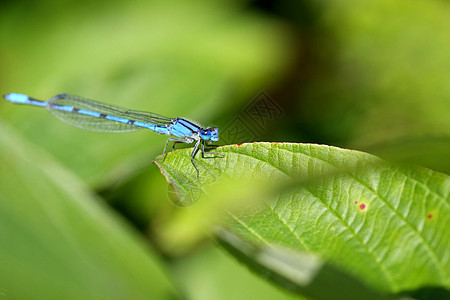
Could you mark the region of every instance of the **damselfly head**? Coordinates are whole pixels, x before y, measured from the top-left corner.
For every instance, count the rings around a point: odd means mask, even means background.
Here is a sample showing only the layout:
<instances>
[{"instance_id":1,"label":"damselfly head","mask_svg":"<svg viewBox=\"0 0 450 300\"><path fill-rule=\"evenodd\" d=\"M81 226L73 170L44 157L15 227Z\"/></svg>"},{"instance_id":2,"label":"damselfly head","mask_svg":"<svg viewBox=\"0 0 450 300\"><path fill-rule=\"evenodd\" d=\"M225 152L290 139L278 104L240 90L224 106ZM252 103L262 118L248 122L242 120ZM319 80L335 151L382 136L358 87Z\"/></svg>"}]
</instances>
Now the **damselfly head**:
<instances>
[{"instance_id":1,"label":"damselfly head","mask_svg":"<svg viewBox=\"0 0 450 300\"><path fill-rule=\"evenodd\" d=\"M219 132L218 128L214 127L208 127L210 128L203 129L200 133L202 139L206 141L210 141L217 142L219 138Z\"/></svg>"}]
</instances>

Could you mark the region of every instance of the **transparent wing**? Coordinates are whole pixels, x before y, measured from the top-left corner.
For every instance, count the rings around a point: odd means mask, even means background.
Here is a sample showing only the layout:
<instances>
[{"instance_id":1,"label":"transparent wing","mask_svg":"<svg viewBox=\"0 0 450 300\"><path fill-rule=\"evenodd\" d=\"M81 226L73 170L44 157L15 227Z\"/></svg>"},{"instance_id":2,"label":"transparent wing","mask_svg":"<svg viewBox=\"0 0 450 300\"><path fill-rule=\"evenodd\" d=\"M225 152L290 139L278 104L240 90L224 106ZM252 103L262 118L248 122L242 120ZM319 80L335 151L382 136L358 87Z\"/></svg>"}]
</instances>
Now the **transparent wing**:
<instances>
[{"instance_id":1,"label":"transparent wing","mask_svg":"<svg viewBox=\"0 0 450 300\"><path fill-rule=\"evenodd\" d=\"M162 126L171 123L171 118L147 112L129 110L124 108L95 101L72 95L64 94L53 96L48 102L47 109L57 118L73 126L87 130L105 132L123 132L132 131L143 128L135 125L129 124L125 121L138 121L153 125ZM104 116L110 116L125 119L121 122L113 120L109 120ZM99 114L103 115L100 118Z\"/></svg>"}]
</instances>

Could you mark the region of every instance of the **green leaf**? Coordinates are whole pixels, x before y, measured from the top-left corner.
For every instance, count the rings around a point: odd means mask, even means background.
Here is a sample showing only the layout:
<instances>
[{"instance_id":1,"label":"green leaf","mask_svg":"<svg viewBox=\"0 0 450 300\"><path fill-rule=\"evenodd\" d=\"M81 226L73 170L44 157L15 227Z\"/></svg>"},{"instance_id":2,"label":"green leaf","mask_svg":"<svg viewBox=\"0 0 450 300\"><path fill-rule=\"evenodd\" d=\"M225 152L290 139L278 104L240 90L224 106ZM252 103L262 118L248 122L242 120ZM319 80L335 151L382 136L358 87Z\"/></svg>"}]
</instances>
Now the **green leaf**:
<instances>
[{"instance_id":1,"label":"green leaf","mask_svg":"<svg viewBox=\"0 0 450 300\"><path fill-rule=\"evenodd\" d=\"M169 299L175 292L157 261L150 251L131 229L120 220L75 177L59 166L40 149L17 138L13 133L12 129L0 124L0 263L0 295L13 299L144 299L152 298L159 299Z\"/></svg>"},{"instance_id":2,"label":"green leaf","mask_svg":"<svg viewBox=\"0 0 450 300\"><path fill-rule=\"evenodd\" d=\"M426 287L450 287L449 246L450 180L448 176L419 167L407 167L388 164L373 156L361 152L320 145L281 143L255 143L221 147L216 149L224 158L201 159L199 154L196 160L200 170L200 179L197 178L189 156L189 149L178 151L168 155L165 161L159 164L162 171L182 199L195 202L193 197L203 192L202 201L187 211L180 211L172 224L177 224L177 219L192 220L200 215L196 210L201 211L208 223L217 222L218 210L229 209L227 202L265 201L263 205L253 206L249 209L231 209L227 227L246 242L265 247L281 246L295 251L315 253L344 272L384 293L394 293ZM215 191L224 178L238 179L242 182L243 178L270 179L270 185L248 185L248 192L241 198L233 190L234 186L230 185L228 191L220 194ZM189 231L189 225L199 226L193 222L185 222L182 230ZM209 187L211 181L218 182ZM170 230L176 232L177 225Z\"/></svg>"}]
</instances>

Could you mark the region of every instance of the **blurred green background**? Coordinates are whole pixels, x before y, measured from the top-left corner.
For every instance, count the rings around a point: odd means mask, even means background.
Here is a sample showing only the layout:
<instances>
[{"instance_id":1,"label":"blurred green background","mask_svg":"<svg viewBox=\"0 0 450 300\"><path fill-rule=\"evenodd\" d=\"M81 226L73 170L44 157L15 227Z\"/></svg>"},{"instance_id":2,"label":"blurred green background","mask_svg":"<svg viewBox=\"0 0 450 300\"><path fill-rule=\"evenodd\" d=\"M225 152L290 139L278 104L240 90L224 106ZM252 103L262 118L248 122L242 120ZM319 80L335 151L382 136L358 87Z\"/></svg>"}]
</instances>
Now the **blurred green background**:
<instances>
[{"instance_id":1,"label":"blurred green background","mask_svg":"<svg viewBox=\"0 0 450 300\"><path fill-rule=\"evenodd\" d=\"M65 92L133 109L151 111L171 117L186 117L208 126L218 126L224 138L219 144L258 141L276 141L320 143L365 151L389 159L416 163L449 174L450 169L450 10L447 1L439 0L407 2L381 0L373 1L344 0L328 2L311 0L267 1L47 1L3 1L0 5L0 93L19 92L41 99ZM2 152L0 203L2 216L10 214L5 203L15 198L23 200L21 208L30 215L34 213L32 201L53 197L44 188L28 197L15 192L24 185L36 184L34 178L27 175L29 169L36 168L44 172L54 172L53 162L70 175L66 187L75 179L91 194L79 202L88 203L94 199L109 204L100 206L106 212L94 222L104 223L112 219L133 234L138 229L136 248L145 247L181 293L191 299L221 299L291 297L252 275L213 245L204 245L181 257L172 257L159 248L154 236L158 234L159 222L175 208L167 196L167 184L152 160L162 152L166 137L144 131L121 134L87 132L64 124L42 109L15 105L2 101L0 105L0 148ZM8 262L10 252L25 248L32 249L34 244L11 246L21 231L4 220L4 235L0 235L0 258ZM263 127L249 119L248 109L262 102L261 94L278 110L278 115L265 115ZM20 186L16 181L6 182L13 171L20 178L26 177ZM234 136L232 130L236 124L244 129L242 134ZM12 155L25 162L20 168L13 164ZM72 191L64 186L63 191L69 195ZM0 281L0 293L6 293ZM23 153L10 150L24 148ZM22 254L30 258L31 250ZM60 277L58 267L53 274ZM51 238L42 243L54 243Z\"/></svg>"}]
</instances>

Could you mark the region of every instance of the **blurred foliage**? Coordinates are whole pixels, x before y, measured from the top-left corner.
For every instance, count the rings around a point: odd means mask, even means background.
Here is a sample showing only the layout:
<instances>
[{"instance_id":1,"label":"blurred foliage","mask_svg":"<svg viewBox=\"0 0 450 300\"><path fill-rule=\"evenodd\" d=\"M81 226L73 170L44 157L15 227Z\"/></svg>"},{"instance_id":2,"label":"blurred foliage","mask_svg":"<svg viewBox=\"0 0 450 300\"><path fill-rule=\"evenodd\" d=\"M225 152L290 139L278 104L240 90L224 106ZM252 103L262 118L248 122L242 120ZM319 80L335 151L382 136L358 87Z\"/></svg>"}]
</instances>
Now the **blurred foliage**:
<instances>
[{"instance_id":1,"label":"blurred foliage","mask_svg":"<svg viewBox=\"0 0 450 300\"><path fill-rule=\"evenodd\" d=\"M214 299L221 300L234 299L238 300L257 299L277 299L281 300L294 299L303 299L294 296L281 289L275 289L263 279L255 276L251 273L246 271L243 266L226 253L223 249L220 249L216 246L208 245L201 251L187 255L183 258L172 262L171 267L173 271L174 280L188 299L205 300Z\"/></svg>"},{"instance_id":2,"label":"blurred foliage","mask_svg":"<svg viewBox=\"0 0 450 300\"><path fill-rule=\"evenodd\" d=\"M293 120L298 120L294 128L307 132L310 139L329 144L337 144L372 152L376 150L383 154L383 149L399 150L386 157L401 160L423 147L429 151L413 157L412 162L426 165L445 172L450 172L448 166L450 150L450 74L448 70L450 66L450 39L450 12L446 1L419 1L412 5L406 2L394 2L386 0L373 1L336 1L324 3L317 1L302 1L296 6L310 11L309 19L300 14L285 14L298 25L303 39L303 55L299 60L296 78L280 88L281 93L292 99L293 94L298 100L295 111L291 110ZM283 11L289 6L286 2L277 9ZM422 146L425 139L429 140L426 146ZM434 158L434 162L429 159L430 153ZM287 1L294 7L293 1Z\"/></svg>"},{"instance_id":3,"label":"blurred foliage","mask_svg":"<svg viewBox=\"0 0 450 300\"><path fill-rule=\"evenodd\" d=\"M157 258L122 220L111 214L109 209L102 203L76 178L50 159L45 152L16 138L13 129L0 123L0 133L2 140L0 147L0 163L2 167L0 174L0 260L2 264L0 275L0 289L1 295L11 299L59 299L147 299L147 295L153 295L159 299L171 299L176 293L168 279Z\"/></svg>"},{"instance_id":4,"label":"blurred foliage","mask_svg":"<svg viewBox=\"0 0 450 300\"><path fill-rule=\"evenodd\" d=\"M67 0L21 1L0 2L0 93L19 92L44 100L56 94L65 92L133 109L150 111L173 117L187 117L209 126L219 126L223 138L234 134L233 125L245 130L239 137L222 139L221 143L263 141L315 142L362 150L392 160L421 165L450 174L450 39L450 11L445 0L419 0L414 3L380 0L372 1L340 0L329 2L311 0L155 1L81 1ZM202 268L190 268L188 253L169 258L174 254L154 241L169 231L161 220L170 219L179 208L173 205L169 187L152 161L162 151L166 137L142 131L125 134L103 134L83 131L60 122L42 109L14 105L0 101L0 118L2 125L0 144L4 156L0 170L1 185L0 202L5 203L17 196L24 214L40 219L43 213L32 205L36 200L71 205L77 201L89 202L99 198L107 202L141 232L165 260L149 254L144 260L159 261L167 273L182 274L188 278L202 278L210 275ZM0 256L20 249L28 259L33 257L33 239L27 244L13 244L22 232L15 229L21 222L7 222L9 213L4 209L4 229L10 237L0 236L0 243L12 243L10 248L2 248ZM58 196L41 187L49 184L38 179L41 173L27 170L43 169L55 182L60 169L72 174L63 177L65 187L79 181L75 186L88 191L80 194L68 187ZM230 295L239 294L232 283L250 279L246 270L236 267L234 275L210 284L227 286ZM6 181L15 164L19 166L17 176L25 186L39 185L32 196L16 193L21 188ZM98 224L87 225L80 212L70 213L55 203L55 215L79 219L80 225L93 230ZM259 102L260 91L266 91L270 101L281 113L274 118ZM215 257L199 246L195 265L214 265ZM51 262L52 253L42 251L54 278L64 277L64 272ZM269 117L257 125L249 116L249 106ZM86 210L101 210L100 224L116 213L102 206ZM266 295L268 299L280 292L268 285ZM262 300L257 284L247 286ZM100 239L93 247L100 252L105 251ZM6 150L28 148L14 156ZM9 292L0 281L0 296ZM190 298L201 299L199 289L195 295L188 291ZM119 254L127 248L121 244L116 248ZM39 234L25 228L32 238ZM56 239L48 238L43 243L56 243ZM81 234L80 244L89 243ZM133 235L129 229L123 229L126 235ZM14 164L6 165L11 155ZM43 225L41 236L49 229ZM178 252L194 251L187 248ZM118 228L127 228L119 222ZM171 281L162 275L162 281Z\"/></svg>"}]
</instances>

